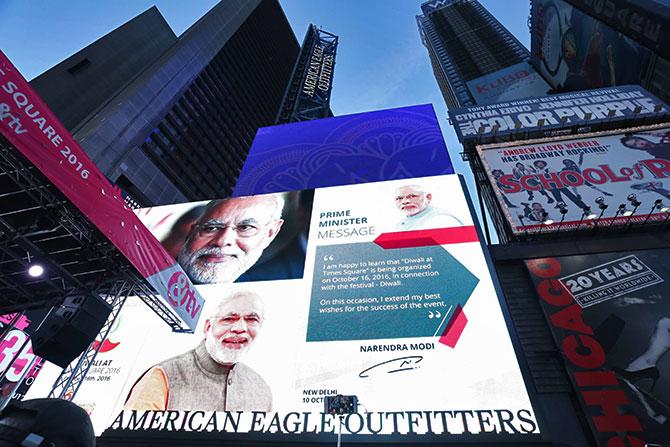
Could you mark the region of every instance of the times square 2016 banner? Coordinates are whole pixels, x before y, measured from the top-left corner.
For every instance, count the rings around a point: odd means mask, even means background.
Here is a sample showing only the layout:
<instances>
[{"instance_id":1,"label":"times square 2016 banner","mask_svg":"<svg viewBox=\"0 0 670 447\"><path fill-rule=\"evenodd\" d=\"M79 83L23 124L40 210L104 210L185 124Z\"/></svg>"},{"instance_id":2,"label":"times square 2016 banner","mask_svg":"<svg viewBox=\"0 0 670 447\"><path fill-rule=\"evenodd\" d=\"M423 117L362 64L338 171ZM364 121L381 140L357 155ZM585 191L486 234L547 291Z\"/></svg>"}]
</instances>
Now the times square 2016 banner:
<instances>
[{"instance_id":1,"label":"times square 2016 banner","mask_svg":"<svg viewBox=\"0 0 670 447\"><path fill-rule=\"evenodd\" d=\"M670 249L653 250L548 258L525 261L535 285L538 296L557 344L563 354L566 366L595 438L599 446L670 446L670 356L666 354L670 347L670 303L667 293L670 276Z\"/></svg>"},{"instance_id":2,"label":"times square 2016 banner","mask_svg":"<svg viewBox=\"0 0 670 447\"><path fill-rule=\"evenodd\" d=\"M592 229L596 226L603 226L665 221L668 216L665 207L670 205L670 127L657 127L652 130L644 130L567 140L562 139L546 140L531 145L479 146L478 151L498 200L514 233L521 234L555 230L559 225L562 230ZM631 194L641 204L634 207ZM604 210L599 207L599 202L608 206Z\"/></svg>"},{"instance_id":3,"label":"times square 2016 banner","mask_svg":"<svg viewBox=\"0 0 670 447\"><path fill-rule=\"evenodd\" d=\"M450 175L341 186L143 209L138 214L156 236L173 252L207 302L195 334L173 334L143 306L129 302L120 314L120 321L73 401L90 411L97 433L107 429L153 429L159 432L188 431L214 437L234 433L250 436L299 435L302 440L334 441L339 422L335 416L323 413L325 395L357 395L361 410L342 419L342 434L402 436L396 440L476 442L495 440L537 441L540 433L486 259L459 176ZM30 393L40 395L56 373L49 364L41 373ZM287 252L303 259L303 268L281 268ZM284 231L289 237L279 243Z\"/></svg>"},{"instance_id":4,"label":"times square 2016 banner","mask_svg":"<svg viewBox=\"0 0 670 447\"><path fill-rule=\"evenodd\" d=\"M181 268L127 206L117 187L112 185L7 57L0 50L0 133L12 146L32 163L126 258L162 298L170 311L179 317L185 324L184 330L192 330L197 324L204 302Z\"/></svg>"}]
</instances>

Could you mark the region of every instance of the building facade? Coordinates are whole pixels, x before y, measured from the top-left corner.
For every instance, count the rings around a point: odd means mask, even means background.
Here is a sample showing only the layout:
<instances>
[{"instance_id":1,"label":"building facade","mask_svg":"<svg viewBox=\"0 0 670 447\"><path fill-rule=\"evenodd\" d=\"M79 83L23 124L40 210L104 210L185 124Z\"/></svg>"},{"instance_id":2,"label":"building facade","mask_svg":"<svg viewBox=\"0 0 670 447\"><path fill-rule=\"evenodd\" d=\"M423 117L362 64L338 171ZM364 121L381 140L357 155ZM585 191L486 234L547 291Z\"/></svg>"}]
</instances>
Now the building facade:
<instances>
[{"instance_id":1,"label":"building facade","mask_svg":"<svg viewBox=\"0 0 670 447\"><path fill-rule=\"evenodd\" d=\"M257 128L273 124L299 51L299 44L277 0L234 0L220 3L177 38L154 7L95 42L31 82L105 175L121 189L126 196L146 206L230 196ZM82 100L71 100L78 95Z\"/></svg>"},{"instance_id":2,"label":"building facade","mask_svg":"<svg viewBox=\"0 0 670 447\"><path fill-rule=\"evenodd\" d=\"M476 105L478 101L469 82L511 66L526 63L530 60L530 53L501 23L476 0L432 0L421 4L422 14L416 17L422 42L428 51L434 73L440 89L449 108Z\"/></svg>"}]
</instances>

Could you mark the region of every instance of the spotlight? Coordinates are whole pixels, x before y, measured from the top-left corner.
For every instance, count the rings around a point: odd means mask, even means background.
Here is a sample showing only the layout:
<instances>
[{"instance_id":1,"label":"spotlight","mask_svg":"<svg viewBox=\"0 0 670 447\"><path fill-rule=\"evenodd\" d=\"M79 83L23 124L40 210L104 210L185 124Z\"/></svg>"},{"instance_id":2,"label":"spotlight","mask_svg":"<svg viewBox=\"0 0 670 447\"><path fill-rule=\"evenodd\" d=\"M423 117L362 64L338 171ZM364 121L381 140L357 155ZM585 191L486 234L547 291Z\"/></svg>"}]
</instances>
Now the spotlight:
<instances>
[{"instance_id":1,"label":"spotlight","mask_svg":"<svg viewBox=\"0 0 670 447\"><path fill-rule=\"evenodd\" d=\"M633 205L631 206L638 207L641 203L641 202L637 200L636 194L632 194L628 195L627 200Z\"/></svg>"},{"instance_id":2,"label":"spotlight","mask_svg":"<svg viewBox=\"0 0 670 447\"><path fill-rule=\"evenodd\" d=\"M32 277L41 277L44 272L44 268L39 264L33 264L29 267L28 272L28 274Z\"/></svg>"},{"instance_id":3,"label":"spotlight","mask_svg":"<svg viewBox=\"0 0 670 447\"><path fill-rule=\"evenodd\" d=\"M585 217L590 220L591 220L596 218L597 216L596 214L592 213Z\"/></svg>"},{"instance_id":4,"label":"spotlight","mask_svg":"<svg viewBox=\"0 0 670 447\"><path fill-rule=\"evenodd\" d=\"M549 219L542 222L546 225L550 225L554 223L554 220L550 219Z\"/></svg>"},{"instance_id":5,"label":"spotlight","mask_svg":"<svg viewBox=\"0 0 670 447\"><path fill-rule=\"evenodd\" d=\"M666 206L664 207L663 207L659 210L662 212L668 212L670 211L670 207Z\"/></svg>"},{"instance_id":6,"label":"spotlight","mask_svg":"<svg viewBox=\"0 0 670 447\"><path fill-rule=\"evenodd\" d=\"M604 211L608 206L605 202L603 197L601 196L597 198L596 197L595 202L602 211Z\"/></svg>"},{"instance_id":7,"label":"spotlight","mask_svg":"<svg viewBox=\"0 0 670 447\"><path fill-rule=\"evenodd\" d=\"M630 210L627 210L623 212L623 216L626 216L627 217L632 215L634 213Z\"/></svg>"}]
</instances>

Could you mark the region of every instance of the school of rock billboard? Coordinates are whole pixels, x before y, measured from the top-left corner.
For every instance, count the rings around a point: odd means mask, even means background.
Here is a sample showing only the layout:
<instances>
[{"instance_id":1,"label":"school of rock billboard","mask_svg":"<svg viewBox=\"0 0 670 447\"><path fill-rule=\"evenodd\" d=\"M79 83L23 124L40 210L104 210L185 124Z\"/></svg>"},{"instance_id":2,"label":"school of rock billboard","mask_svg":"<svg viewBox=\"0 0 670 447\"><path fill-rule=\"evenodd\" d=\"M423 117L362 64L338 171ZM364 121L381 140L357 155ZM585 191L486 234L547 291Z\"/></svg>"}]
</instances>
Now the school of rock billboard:
<instances>
[{"instance_id":1,"label":"school of rock billboard","mask_svg":"<svg viewBox=\"0 0 670 447\"><path fill-rule=\"evenodd\" d=\"M550 232L560 226L562 230L592 229L596 226L604 226L665 221L668 216L666 207L670 205L670 127L657 127L652 130L640 130L627 133L601 134L588 138L543 140L534 144L478 146L478 151L499 203L514 234ZM633 205L631 193L640 204L637 208ZM601 201L607 208L603 211L599 205Z\"/></svg>"},{"instance_id":2,"label":"school of rock billboard","mask_svg":"<svg viewBox=\"0 0 670 447\"><path fill-rule=\"evenodd\" d=\"M539 440L539 430L486 257L460 177L448 175L333 187L153 208L139 211L140 218L177 258L207 302L195 334L173 333L145 307L130 300L120 315L120 322L73 401L90 410L97 432L116 429L199 432L201 437L229 434L299 436L332 442L339 423L336 416L324 413L324 395L357 395L360 409L342 420L342 434L400 436L400 441L474 441L510 439L520 442ZM40 396L58 372L46 366L30 392ZM286 252L303 259L300 267L293 269L281 265Z\"/></svg>"},{"instance_id":3,"label":"school of rock billboard","mask_svg":"<svg viewBox=\"0 0 670 447\"><path fill-rule=\"evenodd\" d=\"M626 36L579 10L563 0L532 0L531 53L534 63L542 75L558 91L574 91L628 84L642 84L652 56L652 52Z\"/></svg>"},{"instance_id":4,"label":"school of rock billboard","mask_svg":"<svg viewBox=\"0 0 670 447\"><path fill-rule=\"evenodd\" d=\"M563 354L566 366L596 440L600 446L625 445L637 446L652 445L670 445L668 422L670 415L670 356L665 355L670 347L670 302L665 297L670 277L670 249L653 250L546 258L526 261L526 265L535 284L538 296L556 342Z\"/></svg>"}]
</instances>

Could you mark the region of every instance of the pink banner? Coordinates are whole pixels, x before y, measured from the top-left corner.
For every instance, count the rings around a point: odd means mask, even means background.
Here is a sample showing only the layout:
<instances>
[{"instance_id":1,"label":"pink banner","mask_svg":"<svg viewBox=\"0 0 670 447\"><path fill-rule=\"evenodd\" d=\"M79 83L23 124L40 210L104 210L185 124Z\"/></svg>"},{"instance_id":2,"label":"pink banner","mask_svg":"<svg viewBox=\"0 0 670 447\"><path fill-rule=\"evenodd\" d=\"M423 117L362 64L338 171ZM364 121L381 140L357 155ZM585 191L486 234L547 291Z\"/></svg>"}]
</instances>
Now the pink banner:
<instances>
[{"instance_id":1,"label":"pink banner","mask_svg":"<svg viewBox=\"0 0 670 447\"><path fill-rule=\"evenodd\" d=\"M157 240L125 204L120 191L107 180L49 108L0 50L0 132L54 184L125 256L132 264L152 285L168 304L185 322L191 329L195 328L204 301L197 292L186 275Z\"/></svg>"}]
</instances>

